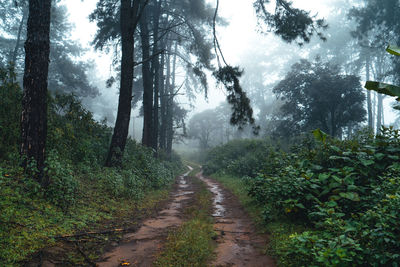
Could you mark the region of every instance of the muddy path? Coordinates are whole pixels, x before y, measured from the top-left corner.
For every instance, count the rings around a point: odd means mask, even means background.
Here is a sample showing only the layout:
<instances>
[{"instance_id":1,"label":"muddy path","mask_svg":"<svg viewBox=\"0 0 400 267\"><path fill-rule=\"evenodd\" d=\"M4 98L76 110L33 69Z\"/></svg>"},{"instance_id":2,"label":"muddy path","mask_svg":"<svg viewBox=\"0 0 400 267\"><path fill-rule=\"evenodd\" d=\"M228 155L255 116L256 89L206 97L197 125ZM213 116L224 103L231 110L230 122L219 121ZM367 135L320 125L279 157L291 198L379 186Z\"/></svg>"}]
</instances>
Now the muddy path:
<instances>
[{"instance_id":1,"label":"muddy path","mask_svg":"<svg viewBox=\"0 0 400 267\"><path fill-rule=\"evenodd\" d=\"M266 247L268 239L266 235L257 234L254 225L236 197L229 191L225 189L217 182L209 178L205 178L201 172L195 176L206 183L209 189L214 195L213 203L214 207L213 217L215 218L214 230L218 233L216 253L215 259L209 266L240 266L263 267L275 266L274 260L270 257L263 254L262 252Z\"/></svg>"},{"instance_id":2,"label":"muddy path","mask_svg":"<svg viewBox=\"0 0 400 267\"><path fill-rule=\"evenodd\" d=\"M194 193L192 184L187 181L187 176L193 169L188 165L189 170L178 178L178 183L175 189L172 193L172 199L165 209L161 210L156 217L145 220L139 229L134 232L125 234L119 244L114 244L114 247L102 256L102 260L96 263L96 266L103 267L130 266L152 266L155 259L155 255L158 254L169 231L173 228L179 227L183 223L182 211L186 202L190 201L191 196Z\"/></svg>"},{"instance_id":3,"label":"muddy path","mask_svg":"<svg viewBox=\"0 0 400 267\"><path fill-rule=\"evenodd\" d=\"M257 234L255 227L247 214L235 196L218 183L209 178L205 178L200 171L196 174L196 178L204 182L213 194L213 204L212 215L215 221L214 228L218 235L215 241L217 243L214 260L208 265L221 267L230 266L240 266L263 267L275 266L273 259L263 254L268 240L267 236ZM164 242L170 230L175 229L181 225L185 219L183 212L185 208L193 201L193 196L198 187L195 186L187 176L192 169L191 166L189 171L178 178L178 182L172 194L171 202L154 217L144 221L141 227L136 232L124 234L122 241L117 244L115 244L113 248L103 255L101 261L97 262L97 266L104 267L129 266L152 266L156 256L160 253Z\"/></svg>"}]
</instances>

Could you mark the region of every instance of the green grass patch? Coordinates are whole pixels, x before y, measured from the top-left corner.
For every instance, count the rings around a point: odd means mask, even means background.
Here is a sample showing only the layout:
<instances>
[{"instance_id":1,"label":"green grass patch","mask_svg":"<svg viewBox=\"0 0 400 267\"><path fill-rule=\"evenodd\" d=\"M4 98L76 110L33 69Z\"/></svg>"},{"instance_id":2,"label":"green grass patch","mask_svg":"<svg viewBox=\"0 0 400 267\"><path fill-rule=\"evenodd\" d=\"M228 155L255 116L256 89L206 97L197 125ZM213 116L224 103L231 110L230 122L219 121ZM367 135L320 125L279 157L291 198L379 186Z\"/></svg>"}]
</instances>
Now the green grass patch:
<instances>
[{"instance_id":1,"label":"green grass patch","mask_svg":"<svg viewBox=\"0 0 400 267\"><path fill-rule=\"evenodd\" d=\"M60 208L46 198L34 182L16 173L5 172L0 174L0 266L20 266L34 254L46 247L57 246L59 240L55 237L63 235L73 234L77 232L90 230L90 231L110 228L129 227L128 223L133 223L138 217L145 216L156 208L157 204L168 197L169 186L159 190L146 191L140 199L125 198L112 196L99 187L99 184L89 180L85 177L76 177L80 189L75 198L74 206L69 208ZM80 254L72 255L66 255L68 262L78 264L83 261ZM90 256L94 259L102 254Z\"/></svg>"},{"instance_id":2,"label":"green grass patch","mask_svg":"<svg viewBox=\"0 0 400 267\"><path fill-rule=\"evenodd\" d=\"M194 197L195 201L190 206L186 208L184 213L188 220L180 227L169 234L163 251L160 254L155 262L155 266L160 266L164 267L169 266L207 266L207 263L211 260L215 246L214 242L212 241L216 234L213 228L213 219L210 215L210 209L212 206L212 195L201 181L193 178L193 182L200 186L200 190L196 192Z\"/></svg>"}]
</instances>

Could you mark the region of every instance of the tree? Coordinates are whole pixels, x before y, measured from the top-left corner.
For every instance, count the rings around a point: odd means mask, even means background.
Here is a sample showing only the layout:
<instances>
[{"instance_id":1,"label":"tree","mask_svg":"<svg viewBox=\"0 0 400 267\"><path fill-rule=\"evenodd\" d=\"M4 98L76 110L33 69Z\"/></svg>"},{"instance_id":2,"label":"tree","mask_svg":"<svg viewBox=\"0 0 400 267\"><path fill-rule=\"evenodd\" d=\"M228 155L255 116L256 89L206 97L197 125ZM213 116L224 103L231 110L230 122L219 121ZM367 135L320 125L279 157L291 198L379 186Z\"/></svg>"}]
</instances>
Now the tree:
<instances>
[{"instance_id":1,"label":"tree","mask_svg":"<svg viewBox=\"0 0 400 267\"><path fill-rule=\"evenodd\" d=\"M51 8L50 27L50 59L48 75L48 90L52 93L72 93L79 97L95 97L98 93L98 89L91 84L88 79L87 70L93 67L92 63L83 61L77 58L81 56L83 49L79 43L71 39L70 32L73 27L68 21L67 10L66 6L59 3L53 0L53 4ZM26 32L26 22L28 10L28 1L22 0L16 6L14 1L3 1L0 6L0 23L4 31L0 35L0 64L5 65L13 61L18 81L22 79L24 64L24 52L22 48L22 44L25 40Z\"/></svg>"},{"instance_id":2,"label":"tree","mask_svg":"<svg viewBox=\"0 0 400 267\"><path fill-rule=\"evenodd\" d=\"M105 166L110 167L120 164L127 140L131 110L134 63L134 32L138 23L141 13L148 2L138 0L134 1L130 0L121 0L120 13L121 43L121 67L120 90L118 106L117 117Z\"/></svg>"},{"instance_id":3,"label":"tree","mask_svg":"<svg viewBox=\"0 0 400 267\"><path fill-rule=\"evenodd\" d=\"M174 107L174 97L179 89L175 82L176 68L181 68L188 73L192 70L199 76L206 77L201 70L203 66L211 68L210 62L212 58L210 51L212 47L206 37L207 33L204 29L204 24L210 21L210 7L203 1L188 1L176 0L172 1L154 0L148 3L145 12L141 12L141 18L139 22L140 30L136 33L141 41L141 49L135 50L135 55L141 62L133 65L141 65L142 73L138 74L143 85L143 109L144 123L142 144L157 150L159 146L169 151L172 143L174 115L172 110L179 110ZM99 28L94 41L96 48L103 49L109 42L119 45L117 41L121 35L119 3L115 0L100 0L90 19L96 20ZM195 64L191 61L199 59Z\"/></svg>"},{"instance_id":4,"label":"tree","mask_svg":"<svg viewBox=\"0 0 400 267\"><path fill-rule=\"evenodd\" d=\"M301 45L309 42L314 34L318 35L322 40L326 40L326 39L321 32L328 27L323 19L317 19L313 16L310 16L309 12L299 9L293 7L291 1L281 0L275 0L275 13L270 13L265 5L271 2L269 0L256 0L253 5L254 5L259 22L260 31L273 32L285 41L290 43L294 41Z\"/></svg>"},{"instance_id":5,"label":"tree","mask_svg":"<svg viewBox=\"0 0 400 267\"><path fill-rule=\"evenodd\" d=\"M336 137L341 137L343 128L347 126L353 126L365 120L366 113L364 107L365 96L361 87L359 78L353 75L345 75L341 74L339 66L317 61L313 63L306 60L302 60L292 66L291 70L286 76L273 90L284 102L281 108L281 114L283 118L278 128L278 132L284 135L289 136L313 129L318 128Z\"/></svg>"},{"instance_id":6,"label":"tree","mask_svg":"<svg viewBox=\"0 0 400 267\"><path fill-rule=\"evenodd\" d=\"M212 133L218 129L220 123L216 123L215 116L215 111L210 109L196 114L189 120L188 135L189 137L198 140L200 149L204 150L209 148L211 139Z\"/></svg>"},{"instance_id":7,"label":"tree","mask_svg":"<svg viewBox=\"0 0 400 267\"><path fill-rule=\"evenodd\" d=\"M373 0L365 0L361 5L352 8L349 14L349 18L355 20L356 28L352 33L353 37L357 38L359 45L362 49L362 55L365 59L366 79L367 81L372 78L381 82L387 82L400 81L400 62L398 58L394 57L391 58L383 52L388 43L400 43L400 24L398 20L400 13L400 3L396 0L383 0L379 1ZM377 93L376 132L379 132L383 121L383 102L384 94ZM372 108L372 101L371 92L368 90L368 123L370 128L373 128L374 121L373 119L375 106Z\"/></svg>"},{"instance_id":8,"label":"tree","mask_svg":"<svg viewBox=\"0 0 400 267\"><path fill-rule=\"evenodd\" d=\"M50 22L51 0L29 0L29 12L27 26L27 36L25 44L25 67L23 81L23 93L21 123L21 132L22 140L20 153L24 157L23 166L26 168L32 164L36 167L38 171L36 177L43 186L47 186L49 182L44 174L45 152L47 129L47 82L49 61L50 45Z\"/></svg>"}]
</instances>

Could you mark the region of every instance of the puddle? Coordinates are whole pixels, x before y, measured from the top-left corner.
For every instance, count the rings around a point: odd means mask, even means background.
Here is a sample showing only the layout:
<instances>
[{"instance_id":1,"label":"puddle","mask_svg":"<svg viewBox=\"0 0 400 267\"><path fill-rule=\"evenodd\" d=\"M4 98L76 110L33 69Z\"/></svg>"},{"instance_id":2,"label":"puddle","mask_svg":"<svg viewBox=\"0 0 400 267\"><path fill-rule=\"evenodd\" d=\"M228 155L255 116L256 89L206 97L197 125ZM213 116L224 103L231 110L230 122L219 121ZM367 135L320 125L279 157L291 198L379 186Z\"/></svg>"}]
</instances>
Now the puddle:
<instances>
[{"instance_id":1,"label":"puddle","mask_svg":"<svg viewBox=\"0 0 400 267\"><path fill-rule=\"evenodd\" d=\"M210 266L234 266L265 267L274 267L275 265L272 259L260 252L265 248L265 243L266 239L257 235L251 221L236 198L234 198L230 192L226 191L217 183L210 179L203 177L202 173L199 173L195 176L207 184L209 190L213 193L213 205L214 209L212 214L215 219L214 230L219 234L216 240L217 244L216 253L216 257Z\"/></svg>"},{"instance_id":2,"label":"puddle","mask_svg":"<svg viewBox=\"0 0 400 267\"><path fill-rule=\"evenodd\" d=\"M214 217L223 217L225 212L225 207L221 204L224 199L224 197L222 191L217 183L214 182L209 179L203 177L202 173L200 173L196 175L199 179L206 183L209 188L209 189L214 195L213 201L214 211L212 215Z\"/></svg>"}]
</instances>

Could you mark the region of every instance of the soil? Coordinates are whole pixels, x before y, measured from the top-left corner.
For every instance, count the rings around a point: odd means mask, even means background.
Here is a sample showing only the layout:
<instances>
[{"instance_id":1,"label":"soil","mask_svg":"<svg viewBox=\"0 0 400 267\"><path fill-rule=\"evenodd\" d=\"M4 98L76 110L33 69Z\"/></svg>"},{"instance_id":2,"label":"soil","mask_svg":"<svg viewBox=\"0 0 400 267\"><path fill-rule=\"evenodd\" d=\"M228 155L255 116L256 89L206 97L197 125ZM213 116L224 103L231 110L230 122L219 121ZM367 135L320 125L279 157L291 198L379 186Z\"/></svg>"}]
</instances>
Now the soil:
<instances>
[{"instance_id":1,"label":"soil","mask_svg":"<svg viewBox=\"0 0 400 267\"><path fill-rule=\"evenodd\" d=\"M106 252L101 256L99 261L95 263L87 259L87 266L111 267L122 266L153 266L156 257L160 252L167 236L170 231L177 228L186 220L184 210L194 203L193 195L199 188L199 184L193 183L192 179L201 179L213 194L213 206L210 212L215 222L213 229L217 232L215 258L208 266L239 266L264 267L275 266L274 260L263 253L268 244L268 235L258 234L254 225L236 197L217 182L209 178L205 178L200 171L195 178L187 176L193 168L189 167L189 171L178 178L170 197L169 201L160 204L157 211L151 216L137 224L131 231L116 239L110 239L109 244L106 248ZM31 263L26 266L44 266L49 267L66 265L57 264L56 255L65 255L66 251L75 248L59 247L48 249L40 253L40 264ZM84 254L76 242L77 249Z\"/></svg>"},{"instance_id":2,"label":"soil","mask_svg":"<svg viewBox=\"0 0 400 267\"><path fill-rule=\"evenodd\" d=\"M144 221L141 227L135 232L125 234L121 242L103 256L103 260L97 263L97 266L102 267L127 266L151 266L155 259L155 255L159 253L163 242L165 239L169 231L173 228L179 227L183 223L182 213L185 203L189 201L194 192L192 189L192 184L188 183L187 176L193 168L189 167L189 171L178 178L178 185L174 191L172 200L165 209L161 210L157 216Z\"/></svg>"},{"instance_id":3,"label":"soil","mask_svg":"<svg viewBox=\"0 0 400 267\"><path fill-rule=\"evenodd\" d=\"M258 234L254 225L237 198L229 191L223 188L221 184L209 178L206 178L199 172L196 176L208 185L209 189L214 195L214 209L213 216L215 219L214 230L219 233L217 240L216 259L209 265L218 267L227 266L239 266L266 267L275 266L274 260L263 253L268 243L268 236L264 235Z\"/></svg>"}]
</instances>

